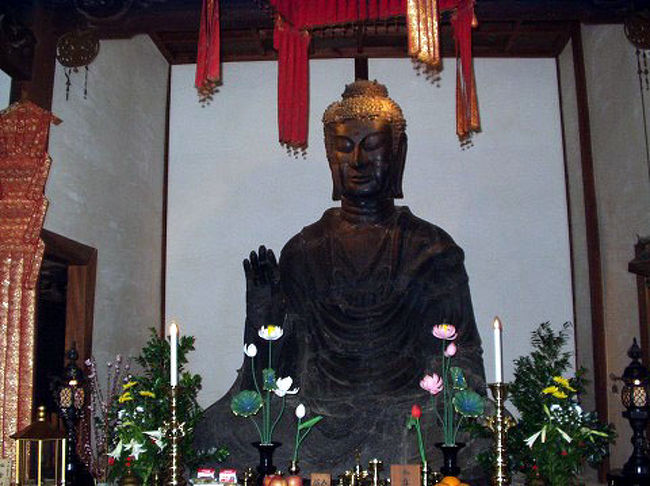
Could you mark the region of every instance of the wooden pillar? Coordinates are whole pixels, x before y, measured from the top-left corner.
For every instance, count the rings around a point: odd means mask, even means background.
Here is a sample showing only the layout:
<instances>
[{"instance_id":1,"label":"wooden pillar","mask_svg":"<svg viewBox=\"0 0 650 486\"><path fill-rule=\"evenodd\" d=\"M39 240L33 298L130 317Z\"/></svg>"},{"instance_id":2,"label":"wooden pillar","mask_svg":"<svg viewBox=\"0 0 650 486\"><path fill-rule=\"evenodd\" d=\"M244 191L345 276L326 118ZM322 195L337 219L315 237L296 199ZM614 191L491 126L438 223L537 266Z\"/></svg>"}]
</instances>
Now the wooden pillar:
<instances>
[{"instance_id":1,"label":"wooden pillar","mask_svg":"<svg viewBox=\"0 0 650 486\"><path fill-rule=\"evenodd\" d=\"M580 23L576 22L572 26L571 35L577 103L580 149L584 198L586 233L587 255L588 262L592 328L592 337L594 386L596 409L601 420L608 421L606 339L604 316L603 288L597 203L591 140L587 86ZM604 476L609 468L609 458L606 458L600 471L600 479L604 481Z\"/></svg>"},{"instance_id":2,"label":"wooden pillar","mask_svg":"<svg viewBox=\"0 0 650 486\"><path fill-rule=\"evenodd\" d=\"M52 13L40 6L34 9L32 31L36 39L36 43L32 62L31 79L20 82L21 98L29 100L46 110L51 111L56 58L56 47L57 37L54 31L52 19Z\"/></svg>"},{"instance_id":3,"label":"wooden pillar","mask_svg":"<svg viewBox=\"0 0 650 486\"><path fill-rule=\"evenodd\" d=\"M362 56L356 56L355 59L355 80L368 80L368 57Z\"/></svg>"}]
</instances>

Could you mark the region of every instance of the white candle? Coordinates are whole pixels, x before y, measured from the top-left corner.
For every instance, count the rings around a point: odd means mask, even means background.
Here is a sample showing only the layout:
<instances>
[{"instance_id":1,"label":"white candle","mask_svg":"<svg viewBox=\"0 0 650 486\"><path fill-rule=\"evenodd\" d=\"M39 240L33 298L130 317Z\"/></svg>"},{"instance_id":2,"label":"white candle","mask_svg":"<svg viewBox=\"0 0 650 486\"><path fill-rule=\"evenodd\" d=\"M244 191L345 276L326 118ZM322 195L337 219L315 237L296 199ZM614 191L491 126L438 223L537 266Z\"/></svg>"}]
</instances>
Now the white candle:
<instances>
[{"instance_id":1,"label":"white candle","mask_svg":"<svg viewBox=\"0 0 650 486\"><path fill-rule=\"evenodd\" d=\"M502 324L499 318L496 316L493 322L494 342L495 368L495 383L503 383L503 369L502 346Z\"/></svg>"},{"instance_id":2,"label":"white candle","mask_svg":"<svg viewBox=\"0 0 650 486\"><path fill-rule=\"evenodd\" d=\"M177 386L178 375L177 352L177 348L179 332L179 328L175 321L172 320L169 328L170 338L170 347L171 351L170 366L170 382L172 387Z\"/></svg>"}]
</instances>

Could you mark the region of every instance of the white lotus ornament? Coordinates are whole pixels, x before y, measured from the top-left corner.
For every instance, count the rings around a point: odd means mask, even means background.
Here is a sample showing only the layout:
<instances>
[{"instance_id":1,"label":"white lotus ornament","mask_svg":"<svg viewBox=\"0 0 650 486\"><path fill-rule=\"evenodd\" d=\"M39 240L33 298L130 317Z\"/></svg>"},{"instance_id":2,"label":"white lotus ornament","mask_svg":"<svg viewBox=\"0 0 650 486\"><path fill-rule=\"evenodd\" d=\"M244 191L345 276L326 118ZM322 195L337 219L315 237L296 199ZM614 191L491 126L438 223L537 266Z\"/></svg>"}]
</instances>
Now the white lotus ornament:
<instances>
[{"instance_id":1,"label":"white lotus ornament","mask_svg":"<svg viewBox=\"0 0 650 486\"><path fill-rule=\"evenodd\" d=\"M278 378L276 381L276 388L272 391L279 397L283 397L288 394L297 394L300 388L290 389L293 383L293 379L289 376L282 378Z\"/></svg>"},{"instance_id":2,"label":"white lotus ornament","mask_svg":"<svg viewBox=\"0 0 650 486\"><path fill-rule=\"evenodd\" d=\"M247 357L252 358L256 356L257 354L257 348L255 344L250 344L246 345L245 343L244 348L244 352Z\"/></svg>"},{"instance_id":3,"label":"white lotus ornament","mask_svg":"<svg viewBox=\"0 0 650 486\"><path fill-rule=\"evenodd\" d=\"M302 403L298 405L295 410L295 414L298 419L301 419L305 417L306 413L306 407Z\"/></svg>"},{"instance_id":4,"label":"white lotus ornament","mask_svg":"<svg viewBox=\"0 0 650 486\"><path fill-rule=\"evenodd\" d=\"M263 326L259 329L258 334L262 339L269 341L274 341L282 337L283 333L283 329L279 326L270 325L268 326Z\"/></svg>"}]
</instances>

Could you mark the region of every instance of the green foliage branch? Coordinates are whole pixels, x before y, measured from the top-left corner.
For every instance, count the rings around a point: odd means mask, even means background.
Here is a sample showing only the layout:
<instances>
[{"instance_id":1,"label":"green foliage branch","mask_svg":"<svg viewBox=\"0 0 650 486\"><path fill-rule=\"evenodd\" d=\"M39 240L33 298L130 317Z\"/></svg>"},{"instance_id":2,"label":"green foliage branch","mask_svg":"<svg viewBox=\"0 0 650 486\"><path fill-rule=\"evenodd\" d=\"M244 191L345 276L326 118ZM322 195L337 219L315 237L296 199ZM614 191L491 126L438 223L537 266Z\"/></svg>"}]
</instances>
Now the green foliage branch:
<instances>
[{"instance_id":1,"label":"green foliage branch","mask_svg":"<svg viewBox=\"0 0 650 486\"><path fill-rule=\"evenodd\" d=\"M529 480L538 479L551 486L580 484L579 478L585 463L596 466L607 456L610 443L614 443L615 435L613 426L601 423L595 412L583 412L578 399L584 392L587 383L585 367L578 368L574 377L566 378L565 374L570 370L572 354L565 349L572 325L566 322L560 331L555 332L549 322L544 322L532 333L531 342L533 348L529 356L522 356L515 360L514 380L510 387L509 398L520 414L517 423L508 433L508 443L509 463L511 468L524 474ZM490 468L494 458L490 451L478 458L486 468ZM474 432L479 435L488 436L485 431L478 431L475 427Z\"/></svg>"}]
</instances>

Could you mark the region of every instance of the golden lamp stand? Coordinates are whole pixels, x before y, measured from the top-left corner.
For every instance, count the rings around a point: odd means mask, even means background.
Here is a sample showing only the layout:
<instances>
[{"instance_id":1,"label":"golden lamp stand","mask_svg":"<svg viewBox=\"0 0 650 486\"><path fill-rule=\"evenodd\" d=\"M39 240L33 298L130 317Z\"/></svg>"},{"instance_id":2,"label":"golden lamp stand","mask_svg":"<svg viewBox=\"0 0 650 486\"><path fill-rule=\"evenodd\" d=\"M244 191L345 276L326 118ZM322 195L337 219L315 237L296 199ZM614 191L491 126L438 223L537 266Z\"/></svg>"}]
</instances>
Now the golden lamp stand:
<instances>
[{"instance_id":1,"label":"golden lamp stand","mask_svg":"<svg viewBox=\"0 0 650 486\"><path fill-rule=\"evenodd\" d=\"M171 419L168 430L169 446L169 464L168 479L165 484L169 486L184 486L187 484L184 477L184 470L181 452L180 451L180 443L184 435L183 424L179 423L177 413L177 404L178 386L171 386Z\"/></svg>"},{"instance_id":2,"label":"golden lamp stand","mask_svg":"<svg viewBox=\"0 0 650 486\"><path fill-rule=\"evenodd\" d=\"M506 415L505 402L507 398L508 383L492 383L488 385L496 404L495 413L492 417L487 417L487 426L492 432L494 436L494 445L495 457L493 473L491 481L492 486L506 486L511 484L511 479L508 468L508 462L506 445L507 433L510 428L516 424L511 416Z\"/></svg>"}]
</instances>

